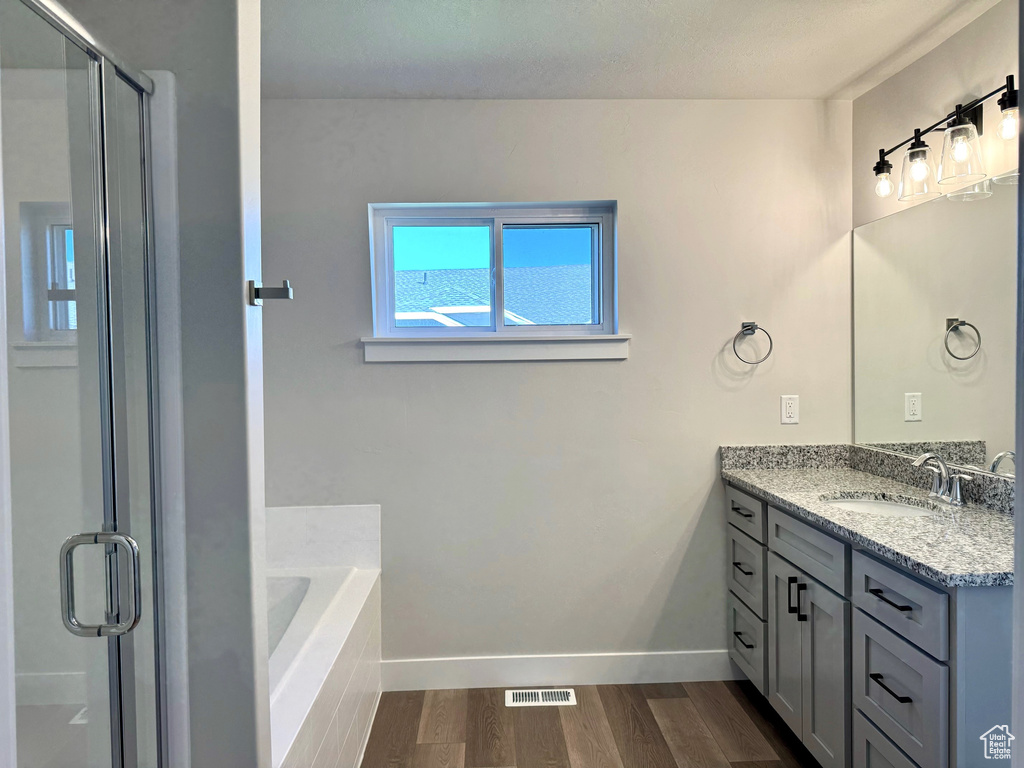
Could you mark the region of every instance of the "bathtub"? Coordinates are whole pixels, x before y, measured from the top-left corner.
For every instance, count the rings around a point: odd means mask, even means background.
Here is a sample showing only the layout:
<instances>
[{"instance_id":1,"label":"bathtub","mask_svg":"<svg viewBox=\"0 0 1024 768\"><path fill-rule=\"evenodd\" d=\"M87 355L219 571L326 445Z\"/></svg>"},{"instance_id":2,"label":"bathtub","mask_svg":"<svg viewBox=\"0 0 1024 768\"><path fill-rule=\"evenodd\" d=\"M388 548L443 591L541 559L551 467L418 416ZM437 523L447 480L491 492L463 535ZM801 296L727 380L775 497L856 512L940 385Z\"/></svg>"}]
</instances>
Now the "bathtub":
<instances>
[{"instance_id":1,"label":"bathtub","mask_svg":"<svg viewBox=\"0 0 1024 768\"><path fill-rule=\"evenodd\" d=\"M272 757L273 768L323 766L355 768L361 755L380 691L380 607L379 570L335 567L275 568L267 571L269 663Z\"/></svg>"}]
</instances>

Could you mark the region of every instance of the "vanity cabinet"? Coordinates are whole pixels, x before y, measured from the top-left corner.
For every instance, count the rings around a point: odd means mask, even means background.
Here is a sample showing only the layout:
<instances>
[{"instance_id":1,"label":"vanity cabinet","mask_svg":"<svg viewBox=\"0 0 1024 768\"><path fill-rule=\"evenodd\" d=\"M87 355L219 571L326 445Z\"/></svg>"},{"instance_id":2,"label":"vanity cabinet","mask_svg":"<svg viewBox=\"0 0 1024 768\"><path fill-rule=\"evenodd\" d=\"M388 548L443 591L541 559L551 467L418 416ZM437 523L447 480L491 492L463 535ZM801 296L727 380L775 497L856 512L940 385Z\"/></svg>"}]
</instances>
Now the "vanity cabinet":
<instances>
[{"instance_id":1,"label":"vanity cabinet","mask_svg":"<svg viewBox=\"0 0 1024 768\"><path fill-rule=\"evenodd\" d=\"M727 488L730 656L824 768L970 768L983 762L981 736L994 727L1009 724L1011 704L1012 586L945 587L928 581L737 488Z\"/></svg>"},{"instance_id":2,"label":"vanity cabinet","mask_svg":"<svg viewBox=\"0 0 1024 768\"><path fill-rule=\"evenodd\" d=\"M824 768L841 768L848 764L848 650L850 603L775 553L768 554L769 607L768 626L768 700Z\"/></svg>"},{"instance_id":3,"label":"vanity cabinet","mask_svg":"<svg viewBox=\"0 0 1024 768\"><path fill-rule=\"evenodd\" d=\"M850 602L808 571L833 583L848 584L848 556L844 544L742 492L729 488L729 522L737 519L744 528L728 526L729 586L728 624L730 657L763 694L823 768L848 768L851 749L849 680ZM773 550L775 546L805 567L800 567ZM762 536L759 541L745 531Z\"/></svg>"}]
</instances>

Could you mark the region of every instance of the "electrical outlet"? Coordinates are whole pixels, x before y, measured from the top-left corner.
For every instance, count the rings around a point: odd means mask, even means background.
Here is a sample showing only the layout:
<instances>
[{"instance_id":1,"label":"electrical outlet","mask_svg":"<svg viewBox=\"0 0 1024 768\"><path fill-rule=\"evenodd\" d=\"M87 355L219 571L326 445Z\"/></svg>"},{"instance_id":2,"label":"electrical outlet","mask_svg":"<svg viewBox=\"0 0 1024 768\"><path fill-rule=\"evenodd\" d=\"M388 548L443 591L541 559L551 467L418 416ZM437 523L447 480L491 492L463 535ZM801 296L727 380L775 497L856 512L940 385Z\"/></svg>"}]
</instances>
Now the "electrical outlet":
<instances>
[{"instance_id":1,"label":"electrical outlet","mask_svg":"<svg viewBox=\"0 0 1024 768\"><path fill-rule=\"evenodd\" d=\"M781 398L781 424L799 424L799 395L783 395Z\"/></svg>"},{"instance_id":2,"label":"electrical outlet","mask_svg":"<svg viewBox=\"0 0 1024 768\"><path fill-rule=\"evenodd\" d=\"M905 393L905 422L917 422L922 421L922 397L921 393Z\"/></svg>"}]
</instances>

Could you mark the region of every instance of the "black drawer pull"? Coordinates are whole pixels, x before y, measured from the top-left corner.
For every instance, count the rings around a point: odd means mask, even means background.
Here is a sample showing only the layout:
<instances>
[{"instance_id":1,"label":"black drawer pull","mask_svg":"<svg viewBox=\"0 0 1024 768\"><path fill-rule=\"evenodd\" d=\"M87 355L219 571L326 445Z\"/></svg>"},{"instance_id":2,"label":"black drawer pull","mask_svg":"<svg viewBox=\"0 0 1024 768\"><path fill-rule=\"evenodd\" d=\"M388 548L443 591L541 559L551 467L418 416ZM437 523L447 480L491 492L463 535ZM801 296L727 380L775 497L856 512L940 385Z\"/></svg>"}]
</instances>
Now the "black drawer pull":
<instances>
[{"instance_id":1,"label":"black drawer pull","mask_svg":"<svg viewBox=\"0 0 1024 768\"><path fill-rule=\"evenodd\" d=\"M734 631L733 634L746 649L753 649L757 646L753 645L747 644L744 640L741 632L737 631Z\"/></svg>"},{"instance_id":2,"label":"black drawer pull","mask_svg":"<svg viewBox=\"0 0 1024 768\"><path fill-rule=\"evenodd\" d=\"M799 577L793 576L787 577L787 606L789 614L798 613L798 606L794 606L792 599L792 586L797 583Z\"/></svg>"},{"instance_id":3,"label":"black drawer pull","mask_svg":"<svg viewBox=\"0 0 1024 768\"><path fill-rule=\"evenodd\" d=\"M734 503L731 506L731 510L736 513L745 518L754 518L754 513L746 511L741 507Z\"/></svg>"},{"instance_id":4,"label":"black drawer pull","mask_svg":"<svg viewBox=\"0 0 1024 768\"><path fill-rule=\"evenodd\" d=\"M797 617L798 621L803 622L808 620L808 615L804 613L800 612L800 594L808 588L806 583L797 583L797 595L796 599Z\"/></svg>"},{"instance_id":5,"label":"black drawer pull","mask_svg":"<svg viewBox=\"0 0 1024 768\"><path fill-rule=\"evenodd\" d=\"M871 673L868 677L886 692L894 698L900 703L907 704L914 702L912 698L908 696L903 696L896 693L883 682L883 675L879 673Z\"/></svg>"},{"instance_id":6,"label":"black drawer pull","mask_svg":"<svg viewBox=\"0 0 1024 768\"><path fill-rule=\"evenodd\" d=\"M744 569L741 562L732 562L733 567L740 571L740 573L746 576L750 576L754 575L754 571L749 571Z\"/></svg>"},{"instance_id":7,"label":"black drawer pull","mask_svg":"<svg viewBox=\"0 0 1024 768\"><path fill-rule=\"evenodd\" d=\"M901 605L894 602L885 597L882 589L876 588L868 589L868 592L876 597L880 600L902 612L910 612L913 610L912 606L906 605Z\"/></svg>"}]
</instances>

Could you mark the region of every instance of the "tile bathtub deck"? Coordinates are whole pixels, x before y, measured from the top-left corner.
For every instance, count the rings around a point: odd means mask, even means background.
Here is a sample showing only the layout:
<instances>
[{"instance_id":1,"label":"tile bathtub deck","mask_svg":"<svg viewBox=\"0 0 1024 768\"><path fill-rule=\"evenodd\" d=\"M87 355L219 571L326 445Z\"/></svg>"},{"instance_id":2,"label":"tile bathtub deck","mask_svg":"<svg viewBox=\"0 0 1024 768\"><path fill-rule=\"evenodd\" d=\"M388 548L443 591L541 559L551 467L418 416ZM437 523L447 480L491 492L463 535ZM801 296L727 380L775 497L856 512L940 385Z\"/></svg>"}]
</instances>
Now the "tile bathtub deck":
<instances>
[{"instance_id":1,"label":"tile bathtub deck","mask_svg":"<svg viewBox=\"0 0 1024 768\"><path fill-rule=\"evenodd\" d=\"M772 505L806 519L916 573L950 587L1009 585L1013 583L1014 555L1014 520L1012 516L973 507L945 510L933 515L909 518L897 518L845 511L830 505L826 499L844 495L899 496L926 503L929 497L925 491L874 475L846 468L828 469L734 469L721 471L723 478L740 489L767 499Z\"/></svg>"}]
</instances>

